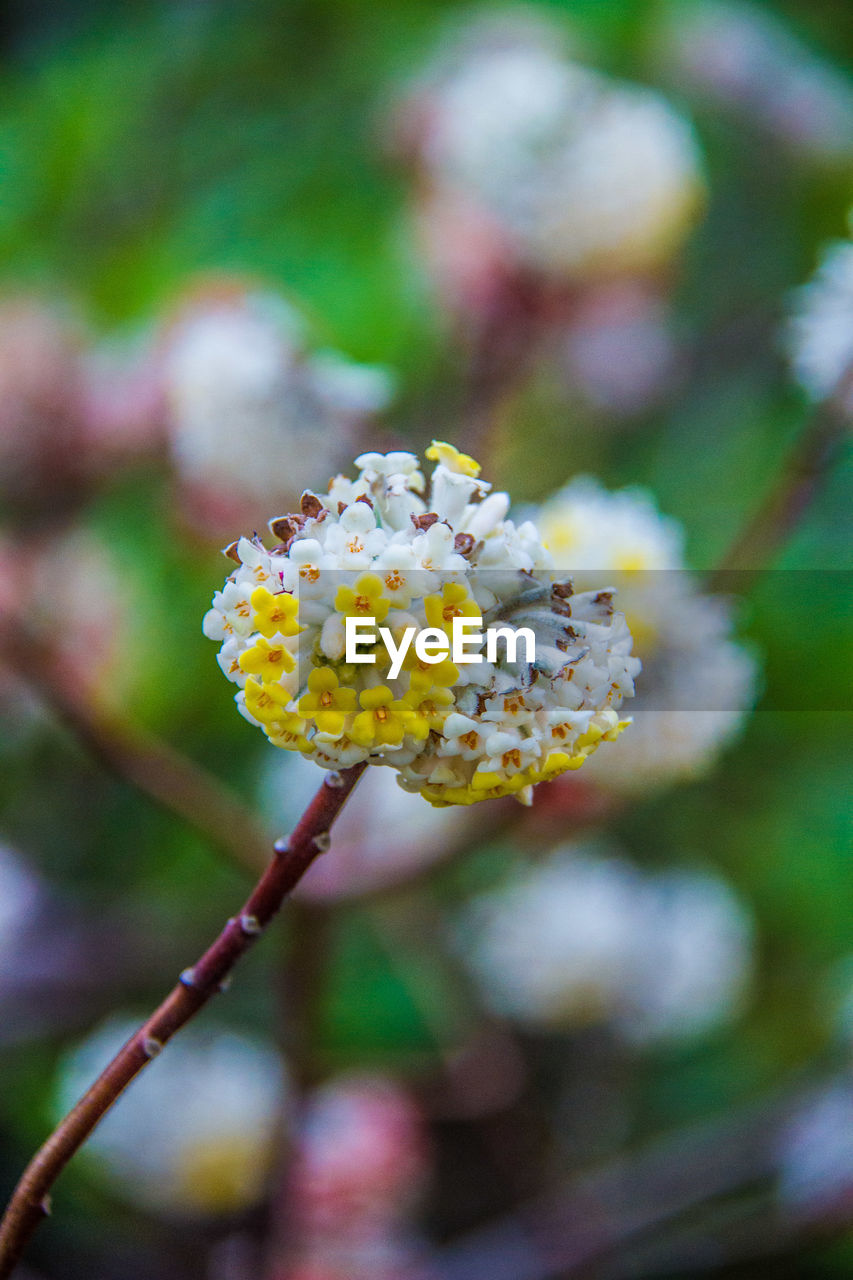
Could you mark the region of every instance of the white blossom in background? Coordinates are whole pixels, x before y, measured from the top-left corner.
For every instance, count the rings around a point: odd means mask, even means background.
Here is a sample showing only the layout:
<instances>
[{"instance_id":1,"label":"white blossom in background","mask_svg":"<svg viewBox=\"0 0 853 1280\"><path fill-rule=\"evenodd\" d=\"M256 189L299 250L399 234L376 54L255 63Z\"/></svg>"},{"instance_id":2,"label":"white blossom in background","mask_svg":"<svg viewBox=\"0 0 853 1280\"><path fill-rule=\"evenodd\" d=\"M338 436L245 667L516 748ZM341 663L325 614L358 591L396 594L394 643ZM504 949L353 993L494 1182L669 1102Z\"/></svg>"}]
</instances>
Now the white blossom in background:
<instances>
[{"instance_id":1,"label":"white blossom in background","mask_svg":"<svg viewBox=\"0 0 853 1280\"><path fill-rule=\"evenodd\" d=\"M269 1045L232 1030L188 1028L172 1041L120 1098L89 1139L85 1151L127 1200L159 1213L201 1215L236 1212L259 1203L266 1191L287 1100L287 1084L279 1056ZM57 1112L65 1115L140 1024L117 1015L103 1024L61 1061L56 1090Z\"/></svg>"},{"instance_id":2,"label":"white blossom in background","mask_svg":"<svg viewBox=\"0 0 853 1280\"><path fill-rule=\"evenodd\" d=\"M846 413L853 414L853 240L835 242L828 247L811 281L799 288L792 297L792 311L786 336L788 352L795 378L814 402L820 403L840 394ZM850 380L851 386L843 385L846 377Z\"/></svg>"},{"instance_id":3,"label":"white blossom in background","mask_svg":"<svg viewBox=\"0 0 853 1280\"><path fill-rule=\"evenodd\" d=\"M737 111L774 138L800 154L818 161L848 161L853 155L853 91L846 76L802 43L780 19L758 5L720 0L691 0L671 6L658 32L655 51L657 61L685 93L698 94L728 112Z\"/></svg>"},{"instance_id":4,"label":"white blossom in background","mask_svg":"<svg viewBox=\"0 0 853 1280\"><path fill-rule=\"evenodd\" d=\"M497 229L520 268L563 281L655 270L677 252L700 210L704 191L701 157L691 124L661 96L646 88L615 82L580 66L564 54L561 30L542 20L496 17L476 20L420 79L399 108L403 140L427 190L454 195L478 210Z\"/></svg>"},{"instance_id":5,"label":"white blossom in background","mask_svg":"<svg viewBox=\"0 0 853 1280\"><path fill-rule=\"evenodd\" d=\"M619 1028L626 1039L642 1044L700 1035L728 1021L741 1007L752 971L753 931L751 917L730 886L713 873L675 868L649 875L636 909L641 920L642 946L627 989L625 1007Z\"/></svg>"},{"instance_id":6,"label":"white blossom in background","mask_svg":"<svg viewBox=\"0 0 853 1280\"><path fill-rule=\"evenodd\" d=\"M635 908L642 883L638 871L622 859L603 859L580 851L534 867L473 901L460 918L455 940L481 985L485 1000L495 1012L530 1025L558 1026L610 1019L615 1015L631 979L631 968L637 952Z\"/></svg>"},{"instance_id":7,"label":"white blossom in background","mask_svg":"<svg viewBox=\"0 0 853 1280\"><path fill-rule=\"evenodd\" d=\"M167 333L163 355L163 382L173 457L180 477L195 507L214 525L250 513L257 516L284 497L294 502L311 479L332 474L350 450L359 430L370 417L386 406L392 393L389 375L380 368L356 364L337 354L310 349L302 319L290 304L271 293L247 293L230 297L202 299L191 305Z\"/></svg>"},{"instance_id":8,"label":"white blossom in background","mask_svg":"<svg viewBox=\"0 0 853 1280\"><path fill-rule=\"evenodd\" d=\"M373 892L417 874L467 839L474 842L478 829L476 810L435 807L416 794L401 789L392 770L378 768L367 772L335 823L332 833L333 857L316 859L294 892L296 898L319 900ZM298 753L269 752L261 775L260 802L271 830L291 831L318 788L317 766Z\"/></svg>"},{"instance_id":9,"label":"white blossom in background","mask_svg":"<svg viewBox=\"0 0 853 1280\"><path fill-rule=\"evenodd\" d=\"M480 465L451 446L435 441L426 456L437 463L428 485L412 453L366 454L357 459L358 479L335 478L326 494L305 493L299 514L273 519L270 526L280 545L269 550L259 539L240 538L228 551L239 562L204 620L205 635L220 643L219 666L236 686L238 709L275 744L333 770L363 761L394 767L403 786L436 804L465 804L510 793L527 800L532 785L577 767L628 723L617 716L623 697L631 697L639 664L631 655L631 636L607 586L576 594L553 573L534 523L507 520L509 497L479 479ZM529 627L535 634L535 661L509 661L502 646L495 660L457 666L448 658L437 664L423 663L412 648L397 674L384 642L373 646L374 663L345 662L345 618L373 618L399 638L404 628L435 627L448 636L455 617L479 619L477 626Z\"/></svg>"},{"instance_id":10,"label":"white blossom in background","mask_svg":"<svg viewBox=\"0 0 853 1280\"><path fill-rule=\"evenodd\" d=\"M616 588L644 670L633 707L631 732L609 750L606 771L590 767L585 776L606 788L630 792L700 774L708 768L741 728L755 698L757 673L754 658L734 637L732 606L723 598L702 594L685 565L682 530L675 520L660 515L650 494L634 489L610 492L589 477L579 477L542 504L533 515L557 566L581 591L604 572Z\"/></svg>"},{"instance_id":11,"label":"white blossom in background","mask_svg":"<svg viewBox=\"0 0 853 1280\"><path fill-rule=\"evenodd\" d=\"M840 1077L815 1091L804 1100L780 1135L777 1146L779 1172L778 1191L780 1206L787 1214L793 1213L811 1218L831 1217L834 1211L848 1212L853 1200L853 1082L848 1075Z\"/></svg>"},{"instance_id":12,"label":"white blossom in background","mask_svg":"<svg viewBox=\"0 0 853 1280\"><path fill-rule=\"evenodd\" d=\"M727 884L711 873L682 869L647 873L624 859L581 848L562 847L544 863L525 868L494 889L480 896L463 912L455 931L456 944L478 981L487 1004L499 1014L534 1027L557 1029L597 1022L608 1024L630 1044L651 1045L698 1036L729 1020L740 1009L752 968L752 929L749 915Z\"/></svg>"}]
</instances>

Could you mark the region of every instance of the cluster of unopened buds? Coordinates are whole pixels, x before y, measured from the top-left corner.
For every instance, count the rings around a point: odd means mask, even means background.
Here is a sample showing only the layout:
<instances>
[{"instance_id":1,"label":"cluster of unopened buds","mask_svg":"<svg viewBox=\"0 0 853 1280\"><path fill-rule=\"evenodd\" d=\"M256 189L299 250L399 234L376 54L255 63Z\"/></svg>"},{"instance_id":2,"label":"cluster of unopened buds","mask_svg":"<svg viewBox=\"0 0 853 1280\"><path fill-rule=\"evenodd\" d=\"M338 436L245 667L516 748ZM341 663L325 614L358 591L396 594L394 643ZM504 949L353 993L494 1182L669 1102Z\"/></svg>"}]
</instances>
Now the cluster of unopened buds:
<instances>
[{"instance_id":1,"label":"cluster of unopened buds","mask_svg":"<svg viewBox=\"0 0 853 1280\"><path fill-rule=\"evenodd\" d=\"M357 459L358 479L334 478L326 494L304 493L300 513L270 521L277 544L269 550L258 537L242 538L226 551L237 564L203 623L206 636L221 643L219 665L236 686L239 710L274 743L334 770L363 761L394 767L402 786L436 804L465 804L510 793L529 801L532 785L579 767L602 742L614 739L627 723L617 713L640 668L623 615L614 610L612 590L573 591L571 583L556 572L532 522L515 525L507 516L510 499L479 479L479 465L452 446L435 442L426 455L437 464L428 486L412 453L366 454ZM455 619L468 619L482 627L482 651L461 665L450 656ZM348 619L376 623L375 638L357 662L348 648ZM533 635L534 646L489 645L493 629ZM447 639L427 656L424 645L402 645L409 631Z\"/></svg>"}]
</instances>

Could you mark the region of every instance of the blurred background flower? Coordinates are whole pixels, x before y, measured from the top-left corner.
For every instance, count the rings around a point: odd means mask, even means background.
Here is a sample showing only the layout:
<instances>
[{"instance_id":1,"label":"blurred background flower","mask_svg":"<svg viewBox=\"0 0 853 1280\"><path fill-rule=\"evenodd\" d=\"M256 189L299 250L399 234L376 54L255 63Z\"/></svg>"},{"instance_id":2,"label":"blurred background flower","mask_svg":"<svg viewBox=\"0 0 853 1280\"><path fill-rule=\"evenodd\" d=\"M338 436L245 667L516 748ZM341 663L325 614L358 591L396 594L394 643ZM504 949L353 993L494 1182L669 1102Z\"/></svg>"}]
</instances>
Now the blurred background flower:
<instances>
[{"instance_id":1,"label":"blurred background flower","mask_svg":"<svg viewBox=\"0 0 853 1280\"><path fill-rule=\"evenodd\" d=\"M715 875L680 868L645 875L624 859L581 848L561 848L546 861L520 873L472 903L462 917L456 938L482 984L486 1001L497 1011L534 1026L582 1026L590 1021L608 1023L630 1043L645 1044L695 1035L721 1024L739 1008L751 967L751 921L730 888Z\"/></svg>"},{"instance_id":2,"label":"blurred background flower","mask_svg":"<svg viewBox=\"0 0 853 1280\"><path fill-rule=\"evenodd\" d=\"M758 4L701 1L669 5L656 36L656 53L664 68L687 94L704 96L718 109L735 113L749 126L760 129L772 140L805 159L821 163L850 163L853 120L853 95L849 81L829 57L819 56L776 15Z\"/></svg>"},{"instance_id":3,"label":"blurred background flower","mask_svg":"<svg viewBox=\"0 0 853 1280\"><path fill-rule=\"evenodd\" d=\"M301 493L344 467L372 416L387 405L392 393L390 375L380 368L360 365L330 351L308 351L304 320L289 302L273 293L252 292L222 281L218 288L196 290L166 332L162 356L164 393L172 453L183 493L192 519L224 540L242 527L264 527L271 515L296 508Z\"/></svg>"},{"instance_id":4,"label":"blurred background flower","mask_svg":"<svg viewBox=\"0 0 853 1280\"><path fill-rule=\"evenodd\" d=\"M631 704L632 732L613 745L614 756L605 770L590 768L597 784L606 789L636 791L706 771L743 724L755 698L756 664L748 650L733 638L732 606L722 597L702 594L685 563L683 532L676 521L658 514L651 495L634 489L609 493L588 477L579 477L546 501L537 514L546 545L580 590L607 571L608 584L617 588L617 606L624 610L644 669L636 700Z\"/></svg>"}]
</instances>

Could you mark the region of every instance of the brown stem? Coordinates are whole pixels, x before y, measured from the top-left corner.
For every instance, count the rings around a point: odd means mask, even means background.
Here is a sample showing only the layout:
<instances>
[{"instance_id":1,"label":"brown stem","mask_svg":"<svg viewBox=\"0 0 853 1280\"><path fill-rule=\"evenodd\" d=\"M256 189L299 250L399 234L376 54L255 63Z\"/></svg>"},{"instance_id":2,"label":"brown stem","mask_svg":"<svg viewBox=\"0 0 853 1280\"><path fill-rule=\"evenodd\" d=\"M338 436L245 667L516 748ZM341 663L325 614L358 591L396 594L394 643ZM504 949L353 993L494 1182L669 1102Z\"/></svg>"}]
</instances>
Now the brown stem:
<instances>
[{"instance_id":1,"label":"brown stem","mask_svg":"<svg viewBox=\"0 0 853 1280\"><path fill-rule=\"evenodd\" d=\"M461 416L465 425L462 437L463 447L478 457L489 457L503 407L508 399L529 376L542 329L544 300L543 290L536 279L513 276L505 281L480 320L472 340Z\"/></svg>"},{"instance_id":2,"label":"brown stem","mask_svg":"<svg viewBox=\"0 0 853 1280\"><path fill-rule=\"evenodd\" d=\"M250 809L207 772L155 736L95 708L73 692L75 683L72 674L64 669L63 659L21 618L7 616L0 619L0 664L10 668L70 730L79 742L111 772L169 812L187 822L243 868L256 873L266 860L269 841Z\"/></svg>"},{"instance_id":3,"label":"brown stem","mask_svg":"<svg viewBox=\"0 0 853 1280\"><path fill-rule=\"evenodd\" d=\"M733 575L767 568L797 525L828 475L849 429L847 420L836 398L816 411L803 430L787 459L779 476L754 513L737 535L707 580L710 590L737 590Z\"/></svg>"},{"instance_id":4,"label":"brown stem","mask_svg":"<svg viewBox=\"0 0 853 1280\"><path fill-rule=\"evenodd\" d=\"M284 897L293 889L316 857L328 847L328 831L365 767L363 762L340 773L328 774L290 838L275 843L275 855L238 914L228 921L221 933L193 967L184 971L174 990L126 1044L33 1158L16 1188L0 1227L0 1280L8 1278L33 1232L49 1211L48 1194L60 1172L131 1081L181 1028L218 992L236 964L281 907Z\"/></svg>"}]
</instances>

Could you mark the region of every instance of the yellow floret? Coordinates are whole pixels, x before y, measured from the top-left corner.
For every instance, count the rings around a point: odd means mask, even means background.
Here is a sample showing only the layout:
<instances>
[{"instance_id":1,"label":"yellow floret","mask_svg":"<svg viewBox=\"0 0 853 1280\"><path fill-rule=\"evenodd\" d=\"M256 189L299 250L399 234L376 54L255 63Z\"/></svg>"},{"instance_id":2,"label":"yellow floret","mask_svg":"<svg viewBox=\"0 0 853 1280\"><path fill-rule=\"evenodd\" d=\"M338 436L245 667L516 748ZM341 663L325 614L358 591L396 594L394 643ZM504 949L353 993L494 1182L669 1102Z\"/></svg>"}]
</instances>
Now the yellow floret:
<instances>
[{"instance_id":1,"label":"yellow floret","mask_svg":"<svg viewBox=\"0 0 853 1280\"><path fill-rule=\"evenodd\" d=\"M253 628L268 639L278 633L284 636L292 636L298 634L305 629L297 622L298 608L298 600L291 594L285 592L275 595L271 593L264 587L259 587L252 593L251 604L255 614Z\"/></svg>"},{"instance_id":2,"label":"yellow floret","mask_svg":"<svg viewBox=\"0 0 853 1280\"><path fill-rule=\"evenodd\" d=\"M356 695L354 690L339 686L338 676L328 667L319 667L312 671L308 680L308 691L299 699L298 710L300 715L314 721L319 732L339 738L343 732L346 717L354 711L356 706Z\"/></svg>"},{"instance_id":3,"label":"yellow floret","mask_svg":"<svg viewBox=\"0 0 853 1280\"><path fill-rule=\"evenodd\" d=\"M454 617L477 617L482 622L481 610L462 583L452 582L444 584L441 595L431 595L424 598L424 609L428 626L444 630L450 637Z\"/></svg>"},{"instance_id":4,"label":"yellow floret","mask_svg":"<svg viewBox=\"0 0 853 1280\"><path fill-rule=\"evenodd\" d=\"M372 618L378 622L383 622L387 616L391 603L383 594L383 584L379 577L374 574L363 574L356 580L354 587L340 586L335 597L335 610L345 616Z\"/></svg>"},{"instance_id":5,"label":"yellow floret","mask_svg":"<svg viewBox=\"0 0 853 1280\"><path fill-rule=\"evenodd\" d=\"M390 745L399 746L409 726L414 720L413 712L406 702L395 700L390 689L384 684L362 691L359 700L363 710L355 716L349 735L356 744L365 747Z\"/></svg>"},{"instance_id":6,"label":"yellow floret","mask_svg":"<svg viewBox=\"0 0 853 1280\"><path fill-rule=\"evenodd\" d=\"M448 443L434 440L431 445L426 451L425 455L428 460L436 462L446 467L449 471L475 478L480 474L481 465L469 455L461 453L456 447Z\"/></svg>"},{"instance_id":7,"label":"yellow floret","mask_svg":"<svg viewBox=\"0 0 853 1280\"><path fill-rule=\"evenodd\" d=\"M273 644L266 638L261 635L252 647L241 653L238 660L241 669L248 674L260 676L265 682L278 680L282 674L293 672L295 665L294 655L281 643Z\"/></svg>"}]
</instances>

